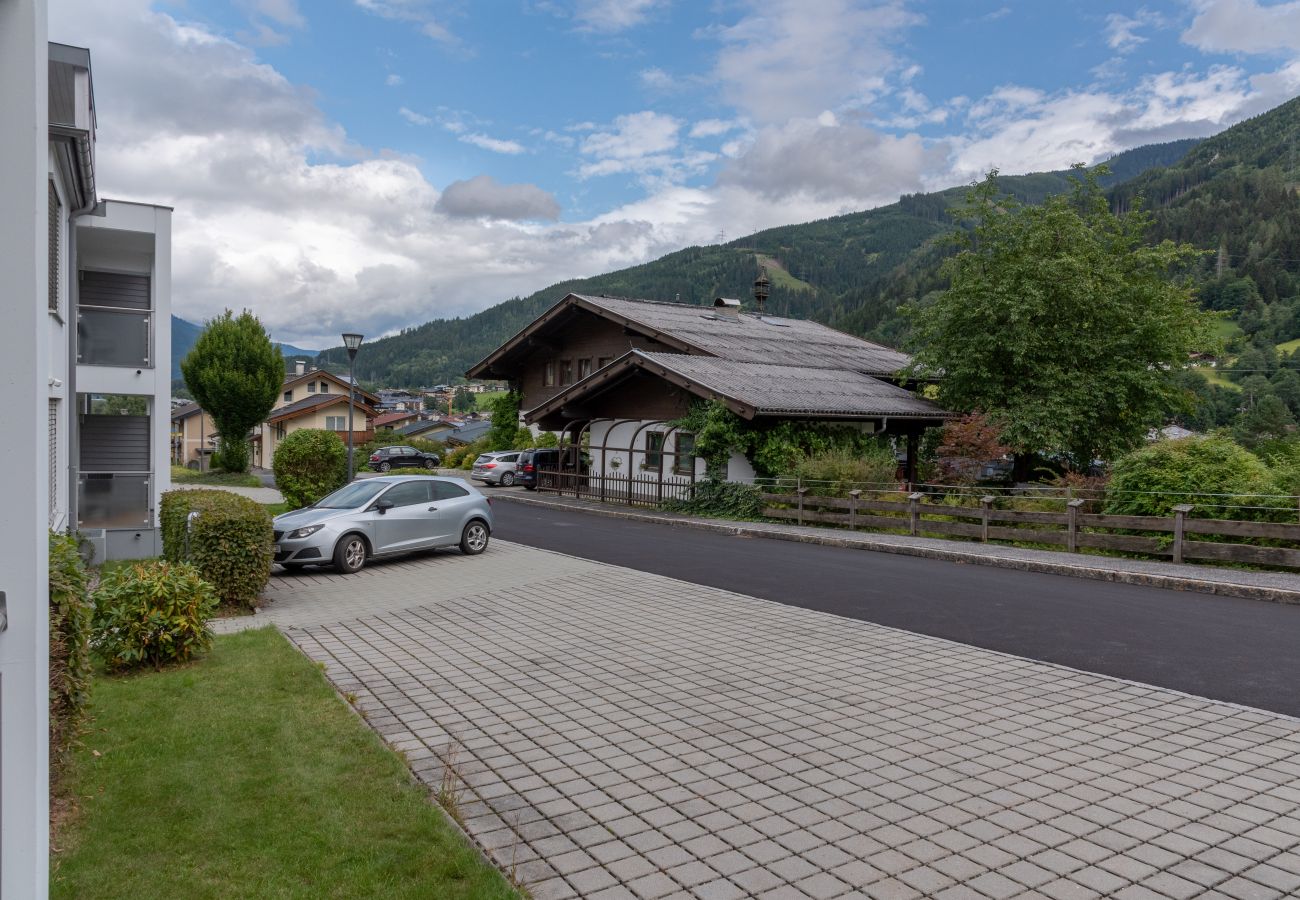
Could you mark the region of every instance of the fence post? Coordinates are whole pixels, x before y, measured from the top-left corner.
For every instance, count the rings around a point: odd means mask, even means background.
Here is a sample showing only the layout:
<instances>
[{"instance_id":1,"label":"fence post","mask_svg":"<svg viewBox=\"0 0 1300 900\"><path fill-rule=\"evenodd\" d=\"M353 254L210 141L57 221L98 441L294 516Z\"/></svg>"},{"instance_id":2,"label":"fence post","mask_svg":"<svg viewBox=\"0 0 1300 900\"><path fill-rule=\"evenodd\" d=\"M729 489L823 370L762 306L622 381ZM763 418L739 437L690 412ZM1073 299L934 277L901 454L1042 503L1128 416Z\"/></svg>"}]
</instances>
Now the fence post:
<instances>
[{"instance_id":1,"label":"fence post","mask_svg":"<svg viewBox=\"0 0 1300 900\"><path fill-rule=\"evenodd\" d=\"M919 506L919 502L922 498L923 494L919 492L914 492L908 495L908 503L910 534L915 537L918 533L919 519L920 515Z\"/></svg>"},{"instance_id":2,"label":"fence post","mask_svg":"<svg viewBox=\"0 0 1300 900\"><path fill-rule=\"evenodd\" d=\"M1067 502L1067 548L1069 552L1078 552L1078 516L1079 508L1086 502L1081 499L1072 499Z\"/></svg>"},{"instance_id":3,"label":"fence post","mask_svg":"<svg viewBox=\"0 0 1300 900\"><path fill-rule=\"evenodd\" d=\"M995 500L995 496L987 495L980 498L981 510L981 542L987 542L989 538L989 528L990 512L992 504Z\"/></svg>"},{"instance_id":4,"label":"fence post","mask_svg":"<svg viewBox=\"0 0 1300 900\"><path fill-rule=\"evenodd\" d=\"M1194 507L1190 504L1182 504L1173 506L1174 518L1173 563L1183 563L1184 550L1185 516L1191 512Z\"/></svg>"},{"instance_id":5,"label":"fence post","mask_svg":"<svg viewBox=\"0 0 1300 900\"><path fill-rule=\"evenodd\" d=\"M804 506L804 496L808 489L801 487L797 488L798 499L797 524L801 526L803 525Z\"/></svg>"},{"instance_id":6,"label":"fence post","mask_svg":"<svg viewBox=\"0 0 1300 900\"><path fill-rule=\"evenodd\" d=\"M859 488L849 492L850 503L849 512L849 524L850 530L856 530L856 524L857 504L862 492Z\"/></svg>"},{"instance_id":7,"label":"fence post","mask_svg":"<svg viewBox=\"0 0 1300 900\"><path fill-rule=\"evenodd\" d=\"M607 472L603 469L599 476L599 501L603 504L606 500L606 489Z\"/></svg>"}]
</instances>

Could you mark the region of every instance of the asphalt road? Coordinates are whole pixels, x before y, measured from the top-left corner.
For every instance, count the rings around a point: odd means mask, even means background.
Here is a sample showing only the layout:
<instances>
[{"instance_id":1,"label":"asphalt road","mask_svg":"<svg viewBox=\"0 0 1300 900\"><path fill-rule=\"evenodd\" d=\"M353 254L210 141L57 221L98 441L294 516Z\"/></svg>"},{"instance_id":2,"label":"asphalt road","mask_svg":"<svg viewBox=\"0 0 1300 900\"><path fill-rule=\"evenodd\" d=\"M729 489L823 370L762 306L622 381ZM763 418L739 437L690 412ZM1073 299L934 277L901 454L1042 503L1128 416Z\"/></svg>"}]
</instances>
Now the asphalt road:
<instances>
[{"instance_id":1,"label":"asphalt road","mask_svg":"<svg viewBox=\"0 0 1300 900\"><path fill-rule=\"evenodd\" d=\"M1022 656L1300 717L1300 606L1192 593L769 539L739 537L505 502L495 503L496 537L505 540Z\"/></svg>"}]
</instances>

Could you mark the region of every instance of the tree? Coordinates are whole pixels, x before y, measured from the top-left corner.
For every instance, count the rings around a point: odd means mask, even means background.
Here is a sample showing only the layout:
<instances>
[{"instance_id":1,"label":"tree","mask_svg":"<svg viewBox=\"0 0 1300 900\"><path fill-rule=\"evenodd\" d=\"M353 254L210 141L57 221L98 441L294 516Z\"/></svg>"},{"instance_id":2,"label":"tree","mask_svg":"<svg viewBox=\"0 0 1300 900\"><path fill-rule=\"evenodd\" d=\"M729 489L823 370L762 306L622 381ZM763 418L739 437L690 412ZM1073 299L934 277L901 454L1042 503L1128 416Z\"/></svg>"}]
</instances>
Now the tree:
<instances>
[{"instance_id":1,"label":"tree","mask_svg":"<svg viewBox=\"0 0 1300 900\"><path fill-rule=\"evenodd\" d=\"M1237 441L1247 447L1253 447L1259 443L1279 440L1287 436L1295 427L1295 419L1283 400L1274 394L1268 393L1254 398L1250 405L1244 408L1233 429Z\"/></svg>"},{"instance_id":2,"label":"tree","mask_svg":"<svg viewBox=\"0 0 1300 900\"><path fill-rule=\"evenodd\" d=\"M492 414L491 426L486 436L486 440L491 450L508 450L513 448L519 427L519 396L513 392L508 392L493 398L489 403Z\"/></svg>"},{"instance_id":3,"label":"tree","mask_svg":"<svg viewBox=\"0 0 1300 900\"><path fill-rule=\"evenodd\" d=\"M248 469L248 437L250 430L266 419L280 391L285 371L281 351L272 342L258 319L247 309L237 316L228 310L207 323L205 329L180 365L187 386L200 406L208 413L220 438L220 449L212 462L226 471L242 472Z\"/></svg>"},{"instance_id":4,"label":"tree","mask_svg":"<svg viewBox=\"0 0 1300 900\"><path fill-rule=\"evenodd\" d=\"M466 387L460 386L455 389L452 401L452 407L454 411L461 412L468 412L473 411L476 407L476 402L474 397Z\"/></svg>"},{"instance_id":5,"label":"tree","mask_svg":"<svg viewBox=\"0 0 1300 900\"><path fill-rule=\"evenodd\" d=\"M984 411L1016 458L1016 478L1028 477L1035 453L1064 454L1080 469L1098 457L1109 458L1138 445L1166 410L1185 405L1186 395L1176 387L1170 373L1185 365L1190 353L1212 345L1210 317L1194 305L1188 285L1169 276L1196 258L1197 250L1166 241L1153 247L1142 242L1151 218L1141 210L1115 215L1096 180L1106 169L1076 170L1072 193L1048 198L1040 206L1025 206L1000 191L995 170L969 193L957 214L971 226L953 235L960 251L943 264L952 285L931 304L916 310L914 375L938 381L938 402L961 412Z\"/></svg>"},{"instance_id":6,"label":"tree","mask_svg":"<svg viewBox=\"0 0 1300 900\"><path fill-rule=\"evenodd\" d=\"M978 413L971 413L958 420L948 422L941 428L937 450L938 458L938 480L942 483L972 485L978 482L986 465L1003 459L1010 449L1002 443L1000 430L990 422L987 417Z\"/></svg>"},{"instance_id":7,"label":"tree","mask_svg":"<svg viewBox=\"0 0 1300 900\"><path fill-rule=\"evenodd\" d=\"M316 429L300 429L289 434L277 445L273 460L273 469L276 483L290 509L297 509L310 505L343 486L347 480L347 450L339 436L334 432Z\"/></svg>"}]
</instances>

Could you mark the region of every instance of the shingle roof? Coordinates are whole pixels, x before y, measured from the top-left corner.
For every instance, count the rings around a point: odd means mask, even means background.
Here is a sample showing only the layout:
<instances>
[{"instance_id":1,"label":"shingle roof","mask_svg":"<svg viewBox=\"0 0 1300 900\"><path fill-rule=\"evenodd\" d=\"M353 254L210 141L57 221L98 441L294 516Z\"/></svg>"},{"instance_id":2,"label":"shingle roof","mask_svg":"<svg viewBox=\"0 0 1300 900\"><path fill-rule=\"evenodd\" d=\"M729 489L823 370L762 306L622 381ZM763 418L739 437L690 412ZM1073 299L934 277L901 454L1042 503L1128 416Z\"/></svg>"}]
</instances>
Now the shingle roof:
<instances>
[{"instance_id":1,"label":"shingle roof","mask_svg":"<svg viewBox=\"0 0 1300 900\"><path fill-rule=\"evenodd\" d=\"M437 420L429 420L411 423L396 429L396 432L406 436L415 435L441 427L446 428L454 427Z\"/></svg>"},{"instance_id":2,"label":"shingle roof","mask_svg":"<svg viewBox=\"0 0 1300 900\"><path fill-rule=\"evenodd\" d=\"M347 404L349 397L345 394L321 394L313 395L274 410L267 417L268 422L276 421L287 418L291 418L318 407L335 403ZM375 412L370 406L363 402L357 402L356 410L364 415L374 416Z\"/></svg>"},{"instance_id":3,"label":"shingle roof","mask_svg":"<svg viewBox=\"0 0 1300 900\"><path fill-rule=\"evenodd\" d=\"M413 417L417 417L418 413L407 411L396 411L382 414L376 418L374 423L378 428L393 422L400 421Z\"/></svg>"},{"instance_id":4,"label":"shingle roof","mask_svg":"<svg viewBox=\"0 0 1300 900\"><path fill-rule=\"evenodd\" d=\"M491 427L491 421L480 421L468 423L454 430L446 436L448 440L453 440L469 444L486 435Z\"/></svg>"},{"instance_id":5,"label":"shingle roof","mask_svg":"<svg viewBox=\"0 0 1300 900\"><path fill-rule=\"evenodd\" d=\"M706 356L633 350L599 371L558 393L527 413L525 421L536 422L569 404L605 391L639 370L680 385L701 398L719 399L745 418L768 416L838 419L906 418L939 421L954 415L906 389L855 370L819 368L730 360Z\"/></svg>"},{"instance_id":6,"label":"shingle roof","mask_svg":"<svg viewBox=\"0 0 1300 900\"><path fill-rule=\"evenodd\" d=\"M712 309L686 304L584 295L576 295L586 302L675 337L713 356L730 360L821 368L841 368L878 375L892 375L910 363L910 357L905 353L838 331L816 322L770 316L757 316L742 312L734 318L714 314Z\"/></svg>"},{"instance_id":7,"label":"shingle roof","mask_svg":"<svg viewBox=\"0 0 1300 900\"><path fill-rule=\"evenodd\" d=\"M201 408L197 402L190 402L176 407L171 410L171 420L176 421L181 420L202 412Z\"/></svg>"},{"instance_id":8,"label":"shingle roof","mask_svg":"<svg viewBox=\"0 0 1300 900\"><path fill-rule=\"evenodd\" d=\"M947 415L940 407L909 390L852 369L813 368L680 354L632 351L649 364L641 366L653 371L658 367L674 372L704 388L735 400L754 409L756 415L812 415L830 417L886 416L939 418Z\"/></svg>"},{"instance_id":9,"label":"shingle roof","mask_svg":"<svg viewBox=\"0 0 1300 900\"><path fill-rule=\"evenodd\" d=\"M709 355L738 361L771 363L816 368L845 369L886 377L892 376L911 362L907 354L810 321L740 313L734 317L716 314L712 308L678 303L586 295L570 294L468 371L473 378L490 374L495 364L516 353L528 351L531 336L562 321L576 309L583 309L655 338L664 345L686 353Z\"/></svg>"}]
</instances>

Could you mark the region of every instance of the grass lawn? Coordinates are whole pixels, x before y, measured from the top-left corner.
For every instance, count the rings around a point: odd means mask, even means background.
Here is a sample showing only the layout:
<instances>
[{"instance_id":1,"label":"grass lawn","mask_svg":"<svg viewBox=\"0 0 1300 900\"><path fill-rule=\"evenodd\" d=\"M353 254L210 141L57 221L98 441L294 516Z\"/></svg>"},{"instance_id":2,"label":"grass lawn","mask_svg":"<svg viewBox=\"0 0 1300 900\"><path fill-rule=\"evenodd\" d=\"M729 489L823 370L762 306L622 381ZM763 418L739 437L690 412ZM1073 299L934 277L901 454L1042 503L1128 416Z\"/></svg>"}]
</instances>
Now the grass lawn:
<instances>
[{"instance_id":1,"label":"grass lawn","mask_svg":"<svg viewBox=\"0 0 1300 900\"><path fill-rule=\"evenodd\" d=\"M269 514L273 517L291 510L291 508L289 504L285 502L280 503L266 504L262 504Z\"/></svg>"},{"instance_id":2,"label":"grass lawn","mask_svg":"<svg viewBox=\"0 0 1300 900\"><path fill-rule=\"evenodd\" d=\"M171 479L173 483L182 484L197 484L231 486L248 487L261 487L262 483L258 477L250 473L201 472L181 466L171 466Z\"/></svg>"},{"instance_id":3,"label":"grass lawn","mask_svg":"<svg viewBox=\"0 0 1300 900\"><path fill-rule=\"evenodd\" d=\"M217 638L213 652L193 665L157 673L94 679L90 728L70 770L69 794L80 807L58 837L52 863L51 894L54 898L225 897L288 898L292 897L501 898L517 896L500 872L486 864L411 779L403 764L340 700L317 669L271 627Z\"/></svg>"},{"instance_id":4,"label":"grass lawn","mask_svg":"<svg viewBox=\"0 0 1300 900\"><path fill-rule=\"evenodd\" d=\"M1294 353L1300 350L1300 338L1277 344L1276 348L1279 353Z\"/></svg>"},{"instance_id":5,"label":"grass lawn","mask_svg":"<svg viewBox=\"0 0 1300 900\"><path fill-rule=\"evenodd\" d=\"M1235 391L1240 392L1242 386L1230 380L1220 369L1205 366L1200 366L1195 369L1210 383Z\"/></svg>"},{"instance_id":6,"label":"grass lawn","mask_svg":"<svg viewBox=\"0 0 1300 900\"><path fill-rule=\"evenodd\" d=\"M494 392L485 392L472 395L476 402L476 408L480 411L486 411L489 407L490 402L508 392L505 391L496 391Z\"/></svg>"}]
</instances>

